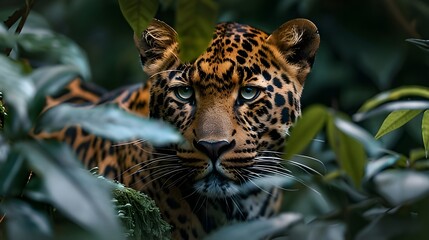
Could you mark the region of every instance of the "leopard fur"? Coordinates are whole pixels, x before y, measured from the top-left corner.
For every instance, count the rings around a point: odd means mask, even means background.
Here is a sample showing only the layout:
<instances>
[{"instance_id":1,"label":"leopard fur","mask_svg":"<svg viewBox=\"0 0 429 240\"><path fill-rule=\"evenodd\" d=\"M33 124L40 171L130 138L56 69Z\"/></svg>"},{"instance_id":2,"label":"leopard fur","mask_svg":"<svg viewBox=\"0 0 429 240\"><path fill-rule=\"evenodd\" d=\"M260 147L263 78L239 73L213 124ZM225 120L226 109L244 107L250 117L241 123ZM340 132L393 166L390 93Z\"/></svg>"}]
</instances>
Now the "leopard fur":
<instances>
[{"instance_id":1,"label":"leopard fur","mask_svg":"<svg viewBox=\"0 0 429 240\"><path fill-rule=\"evenodd\" d=\"M173 239L200 239L221 226L234 221L246 221L276 214L282 198L279 188L260 189L251 183L262 177L281 174L281 160L273 153L282 151L286 135L290 126L300 114L300 99L305 80L313 64L320 40L316 26L307 19L295 19L285 23L270 35L253 27L236 23L222 23L218 25L208 49L193 62L182 62L179 58L179 45L177 33L165 23L154 19L143 35L134 35L135 43L139 51L143 69L151 77L143 86L132 86L107 94L82 93L82 85L79 80L72 82L61 96L48 98L48 108L74 98L89 98L84 106L114 103L128 111L141 116L164 120L177 128L185 140L173 146L155 147L144 141L137 141L127 144L115 143L90 134L78 126L72 126L55 133L38 133L38 137L59 139L69 143L87 168L98 167L100 173L147 194L155 200L163 216L173 226L172 235Z\"/></svg>"}]
</instances>

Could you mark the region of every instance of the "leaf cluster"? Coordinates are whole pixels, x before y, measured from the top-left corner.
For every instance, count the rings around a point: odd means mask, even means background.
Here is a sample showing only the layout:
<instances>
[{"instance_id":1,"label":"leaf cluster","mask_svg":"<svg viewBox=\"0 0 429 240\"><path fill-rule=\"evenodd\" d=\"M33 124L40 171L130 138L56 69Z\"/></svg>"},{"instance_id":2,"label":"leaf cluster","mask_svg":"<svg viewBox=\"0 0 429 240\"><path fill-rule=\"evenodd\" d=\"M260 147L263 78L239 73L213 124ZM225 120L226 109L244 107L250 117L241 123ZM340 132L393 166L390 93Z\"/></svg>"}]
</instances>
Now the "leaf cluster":
<instances>
[{"instance_id":1,"label":"leaf cluster","mask_svg":"<svg viewBox=\"0 0 429 240\"><path fill-rule=\"evenodd\" d=\"M152 236L156 239L168 235L169 227L160 217L159 212L152 201L144 196L123 187L119 188L110 182L98 178L83 168L69 145L51 140L42 140L34 138L34 132L54 132L67 127L80 126L89 132L115 142L130 141L136 139L144 139L155 144L164 144L180 140L180 136L173 128L165 124L141 118L112 105L102 105L91 108L85 108L74 105L61 105L42 113L45 103L45 97L59 93L66 85L77 78L86 79L90 77L88 64L84 53L74 42L62 35L53 32L44 26L24 25L21 33L16 33L13 26L9 29L0 24L0 48L9 55L0 54L0 91L3 97L4 125L0 133L0 238L17 239L61 239L70 238L113 239L123 239L127 236L124 231L118 216L124 216L122 206L133 204L137 210L129 211L132 226L140 229L140 235ZM115 194L117 207L113 204L112 190ZM30 16L27 21L33 23L34 19Z\"/></svg>"}]
</instances>

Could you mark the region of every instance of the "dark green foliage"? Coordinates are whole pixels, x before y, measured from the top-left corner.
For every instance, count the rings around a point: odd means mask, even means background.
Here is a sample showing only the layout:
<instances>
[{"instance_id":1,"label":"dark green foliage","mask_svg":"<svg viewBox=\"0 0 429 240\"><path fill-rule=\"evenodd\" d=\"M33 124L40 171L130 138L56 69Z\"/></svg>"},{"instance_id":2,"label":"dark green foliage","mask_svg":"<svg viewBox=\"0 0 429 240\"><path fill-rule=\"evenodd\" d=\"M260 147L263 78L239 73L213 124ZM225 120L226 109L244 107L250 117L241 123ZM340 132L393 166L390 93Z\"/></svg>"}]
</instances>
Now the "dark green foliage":
<instances>
[{"instance_id":1,"label":"dark green foliage","mask_svg":"<svg viewBox=\"0 0 429 240\"><path fill-rule=\"evenodd\" d=\"M209 41L212 39L217 12L217 4L212 0L178 0L177 3L176 19L175 28L179 35L180 51L180 59L185 62L193 60L203 52L208 46Z\"/></svg>"},{"instance_id":2,"label":"dark green foliage","mask_svg":"<svg viewBox=\"0 0 429 240\"><path fill-rule=\"evenodd\" d=\"M158 9L159 1L157 0L119 0L119 5L123 15L137 36L140 36L147 27L152 20L156 13Z\"/></svg>"},{"instance_id":3,"label":"dark green foliage","mask_svg":"<svg viewBox=\"0 0 429 240\"><path fill-rule=\"evenodd\" d=\"M0 239L122 239L126 237L118 217L126 204L136 206L131 216L137 237L159 239L168 235L169 227L161 218L153 202L145 197L123 187L119 190L114 184L98 179L84 169L68 145L53 141L43 141L34 139L31 134L33 127L38 131L54 131L72 125L82 125L88 131L114 141L128 141L136 139L144 139L157 144L174 142L181 139L177 132L165 124L140 118L112 106L102 106L90 109L81 109L66 105L51 110L39 117L45 103L45 97L58 92L72 80L79 76L87 79L90 75L86 58L81 49L73 42L67 38L39 25L33 25L38 22L30 17L21 34L12 27L8 32L1 24L0 39L0 49L11 55L0 54L0 92L2 92L2 125L5 118L0 135ZM112 190L117 201L117 210L112 202ZM106 122L99 122L100 118Z\"/></svg>"}]
</instances>

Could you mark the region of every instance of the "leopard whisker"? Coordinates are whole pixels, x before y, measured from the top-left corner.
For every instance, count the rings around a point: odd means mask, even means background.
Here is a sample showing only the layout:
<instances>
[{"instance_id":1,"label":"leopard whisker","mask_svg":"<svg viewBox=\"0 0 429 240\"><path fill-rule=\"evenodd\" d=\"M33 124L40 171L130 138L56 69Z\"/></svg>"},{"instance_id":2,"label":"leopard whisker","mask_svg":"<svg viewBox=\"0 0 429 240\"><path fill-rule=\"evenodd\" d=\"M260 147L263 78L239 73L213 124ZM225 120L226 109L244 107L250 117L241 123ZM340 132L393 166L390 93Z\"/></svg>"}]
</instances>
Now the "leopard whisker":
<instances>
[{"instance_id":1,"label":"leopard whisker","mask_svg":"<svg viewBox=\"0 0 429 240\"><path fill-rule=\"evenodd\" d=\"M178 167L172 170L171 169L171 168L166 169L162 169L164 170L159 172L155 175L159 175L158 176L152 179L148 182L144 184L146 186L153 182L163 178L164 177L170 174L172 174L180 171L184 171L185 169ZM133 185L142 181L142 179L139 179L141 180L135 182ZM151 176L153 176L152 173Z\"/></svg>"},{"instance_id":2,"label":"leopard whisker","mask_svg":"<svg viewBox=\"0 0 429 240\"><path fill-rule=\"evenodd\" d=\"M181 167L181 166L175 163L170 163L172 164L166 164L154 166L150 167L151 168L142 167L138 169L129 175L132 175L137 174L142 172L156 169L153 174L158 170L161 169L171 169L173 167Z\"/></svg>"},{"instance_id":3,"label":"leopard whisker","mask_svg":"<svg viewBox=\"0 0 429 240\"><path fill-rule=\"evenodd\" d=\"M260 167L256 167L258 168L254 168L254 170L258 170L260 174L261 173L265 173L266 176L280 176L295 179L296 177L291 174L286 173L275 169ZM247 169L245 169L249 171L251 170Z\"/></svg>"},{"instance_id":4,"label":"leopard whisker","mask_svg":"<svg viewBox=\"0 0 429 240\"><path fill-rule=\"evenodd\" d=\"M239 202L239 200L238 200L236 195L232 195L231 198L231 200L233 204L243 219L245 219L245 216L241 209L241 206L236 202ZM240 191L236 188L237 187L232 186L230 186L234 189L238 192Z\"/></svg>"},{"instance_id":5,"label":"leopard whisker","mask_svg":"<svg viewBox=\"0 0 429 240\"><path fill-rule=\"evenodd\" d=\"M190 197L198 192L198 189L194 188L194 190L189 194L181 198L185 199L189 197Z\"/></svg>"},{"instance_id":6,"label":"leopard whisker","mask_svg":"<svg viewBox=\"0 0 429 240\"><path fill-rule=\"evenodd\" d=\"M280 165L276 165L260 164L256 164L251 167L255 169L259 169L263 168L268 169L275 170L282 173L292 174L292 171Z\"/></svg>"},{"instance_id":7,"label":"leopard whisker","mask_svg":"<svg viewBox=\"0 0 429 240\"><path fill-rule=\"evenodd\" d=\"M170 183L170 184L166 186L167 189L172 187L173 186L177 185L177 183L179 183L184 179L185 179L192 174L194 170L192 171L191 171L181 176L174 181ZM167 179L163 185L160 187L163 188L165 184L166 183L167 183L169 179L170 179L174 176L172 175L171 177ZM174 175L175 176L178 174Z\"/></svg>"},{"instance_id":8,"label":"leopard whisker","mask_svg":"<svg viewBox=\"0 0 429 240\"><path fill-rule=\"evenodd\" d=\"M199 194L198 193L198 198L196 203L193 208L192 212L199 212L201 208L202 208L205 203L207 203L207 197L203 195ZM196 187L196 192L200 192L201 191L203 187L198 187L197 189ZM200 201L202 199L203 199L200 205L199 205ZM198 208L198 204L199 206Z\"/></svg>"},{"instance_id":9,"label":"leopard whisker","mask_svg":"<svg viewBox=\"0 0 429 240\"><path fill-rule=\"evenodd\" d=\"M310 174L314 173L315 174L319 175L320 176L324 175L318 171L317 170L310 167L306 165L292 160L287 160L288 164L295 166L307 173Z\"/></svg>"},{"instance_id":10,"label":"leopard whisker","mask_svg":"<svg viewBox=\"0 0 429 240\"><path fill-rule=\"evenodd\" d=\"M164 73L172 72L176 72L183 73L183 70L164 70L159 72L158 72L150 76L149 78L151 78L157 75ZM176 58L177 59L178 59L177 55L172 52L173 54Z\"/></svg>"},{"instance_id":11,"label":"leopard whisker","mask_svg":"<svg viewBox=\"0 0 429 240\"><path fill-rule=\"evenodd\" d=\"M176 162L177 160L176 158L172 158L176 156L162 156L164 157L154 158L148 161L150 162L142 162L134 165L123 171L118 175L115 178L120 177L124 175L126 173L137 167L142 168L143 168L149 165L155 164L155 163L163 161L168 162Z\"/></svg>"},{"instance_id":12,"label":"leopard whisker","mask_svg":"<svg viewBox=\"0 0 429 240\"><path fill-rule=\"evenodd\" d=\"M148 140L138 139L137 140L127 141L114 144L110 145L113 147L116 147L130 145L142 143L147 141Z\"/></svg>"}]
</instances>

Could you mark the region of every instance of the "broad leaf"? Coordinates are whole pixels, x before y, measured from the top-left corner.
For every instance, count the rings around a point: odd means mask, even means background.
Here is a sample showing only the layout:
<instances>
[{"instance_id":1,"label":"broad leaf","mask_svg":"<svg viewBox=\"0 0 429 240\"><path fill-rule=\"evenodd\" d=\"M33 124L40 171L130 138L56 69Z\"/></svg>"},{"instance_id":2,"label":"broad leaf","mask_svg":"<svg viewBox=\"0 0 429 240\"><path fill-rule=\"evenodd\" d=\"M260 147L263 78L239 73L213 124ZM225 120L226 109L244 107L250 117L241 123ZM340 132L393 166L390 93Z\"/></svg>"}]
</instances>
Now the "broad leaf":
<instances>
[{"instance_id":1,"label":"broad leaf","mask_svg":"<svg viewBox=\"0 0 429 240\"><path fill-rule=\"evenodd\" d=\"M385 150L381 147L380 143L375 140L374 137L367 132L362 128L356 125L351 122L344 120L340 118L336 118L335 120L335 124L337 128L347 135L357 140L362 144L363 144L369 153L370 156L374 156Z\"/></svg>"},{"instance_id":2,"label":"broad leaf","mask_svg":"<svg viewBox=\"0 0 429 240\"><path fill-rule=\"evenodd\" d=\"M382 171L393 166L401 159L401 155L388 155L372 161L369 161L366 167L365 175L365 179L368 181L369 180L373 177L375 176Z\"/></svg>"},{"instance_id":3,"label":"broad leaf","mask_svg":"<svg viewBox=\"0 0 429 240\"><path fill-rule=\"evenodd\" d=\"M53 132L58 131L68 126L79 126L93 134L118 142L134 140L139 139L146 140L156 145L161 145L179 141L181 138L180 134L172 127L160 121L147 119L133 114L121 109L114 105L102 105L88 108L84 107L76 107L65 103L54 108L50 109L42 115L40 120L36 127L36 132L41 130L49 132Z\"/></svg>"},{"instance_id":4,"label":"broad leaf","mask_svg":"<svg viewBox=\"0 0 429 240\"><path fill-rule=\"evenodd\" d=\"M216 2L212 0L178 0L178 5L176 13L176 29L179 35L180 49L180 59L185 62L193 60L197 57L207 48L212 37L216 20L217 6Z\"/></svg>"},{"instance_id":5,"label":"broad leaf","mask_svg":"<svg viewBox=\"0 0 429 240\"><path fill-rule=\"evenodd\" d=\"M382 124L375 137L377 139L394 130L402 126L411 120L423 111L421 110L399 110L393 112L388 115Z\"/></svg>"},{"instance_id":6,"label":"broad leaf","mask_svg":"<svg viewBox=\"0 0 429 240\"><path fill-rule=\"evenodd\" d=\"M154 18L158 8L159 2L158 0L119 0L119 5L122 13L124 17L133 30L136 35L140 36L147 27L152 20Z\"/></svg>"},{"instance_id":7,"label":"broad leaf","mask_svg":"<svg viewBox=\"0 0 429 240\"><path fill-rule=\"evenodd\" d=\"M429 109L429 101L413 100L409 100L411 101L405 100L407 101L397 101L389 103L384 104L374 109L367 112L359 112L353 115L353 120L357 121L361 121L377 115L389 112L400 110L422 110Z\"/></svg>"},{"instance_id":8,"label":"broad leaf","mask_svg":"<svg viewBox=\"0 0 429 240\"><path fill-rule=\"evenodd\" d=\"M387 200L393 206L397 206L405 203L409 203L417 200L423 197L428 196L429 192L429 176L423 173L410 170L401 170L393 169L384 171L378 174L374 178L374 182L377 192Z\"/></svg>"},{"instance_id":9,"label":"broad leaf","mask_svg":"<svg viewBox=\"0 0 429 240\"><path fill-rule=\"evenodd\" d=\"M302 116L297 122L292 129L291 134L287 141L285 152L285 159L290 159L294 155L301 152L314 138L316 135L324 125L328 115L327 110L324 106L316 105L311 107L310 107L304 111Z\"/></svg>"},{"instance_id":10,"label":"broad leaf","mask_svg":"<svg viewBox=\"0 0 429 240\"><path fill-rule=\"evenodd\" d=\"M429 146L429 110L426 110L423 115L422 124L422 134L423 140L426 156L426 158L428 158Z\"/></svg>"},{"instance_id":11,"label":"broad leaf","mask_svg":"<svg viewBox=\"0 0 429 240\"><path fill-rule=\"evenodd\" d=\"M257 220L252 221L243 223L239 223L221 228L220 230L216 231L204 239L208 240L229 239L238 239L255 240L264 239L273 234L286 230L290 227L302 221L302 215L293 213L289 213L287 214L282 214L274 218Z\"/></svg>"},{"instance_id":12,"label":"broad leaf","mask_svg":"<svg viewBox=\"0 0 429 240\"><path fill-rule=\"evenodd\" d=\"M21 149L25 149L25 151L20 151L36 174L42 178L42 189L52 205L65 215L81 226L94 233L102 239L121 239L121 229L111 201L110 189L106 183L99 180L92 175L87 171L80 167L71 150L67 145L54 142L18 142L15 146L16 150Z\"/></svg>"},{"instance_id":13,"label":"broad leaf","mask_svg":"<svg viewBox=\"0 0 429 240\"><path fill-rule=\"evenodd\" d=\"M390 101L397 100L403 97L410 97L408 96L427 98L429 99L429 88L420 86L403 86L405 87L400 87L389 91L383 92L377 95L363 104L363 105L359 110L359 112L367 111L374 108L379 105L386 102Z\"/></svg>"},{"instance_id":14,"label":"broad leaf","mask_svg":"<svg viewBox=\"0 0 429 240\"><path fill-rule=\"evenodd\" d=\"M78 68L81 76L86 80L90 78L91 74L88 61L86 55L78 45L66 37L58 34L48 34L45 32L40 33L24 34L19 35L18 43L22 50L20 55L24 55L29 58L34 58L38 61L47 60L50 65L60 63L66 65L71 65Z\"/></svg>"},{"instance_id":15,"label":"broad leaf","mask_svg":"<svg viewBox=\"0 0 429 240\"><path fill-rule=\"evenodd\" d=\"M330 146L336 154L338 162L341 168L351 179L355 187L360 187L361 181L364 175L364 170L367 159L362 144L351 137L347 135L337 128L334 117L333 117L328 120L327 130L327 134Z\"/></svg>"},{"instance_id":16,"label":"broad leaf","mask_svg":"<svg viewBox=\"0 0 429 240\"><path fill-rule=\"evenodd\" d=\"M53 235L53 230L49 219L45 212L45 211L35 209L33 205L18 199L11 200L5 200L0 203L0 212L4 212L7 220L6 223L7 232L10 239L52 239Z\"/></svg>"}]
</instances>

